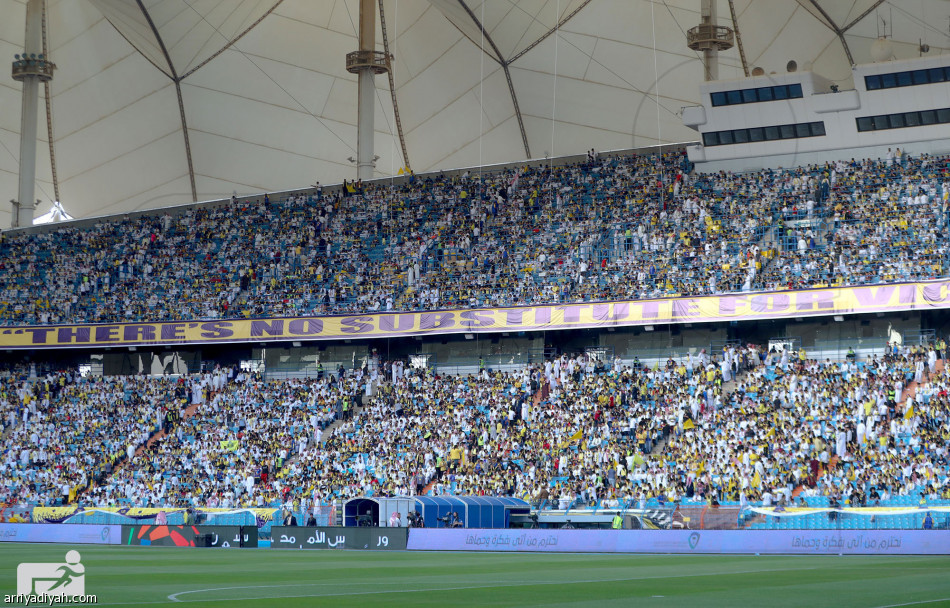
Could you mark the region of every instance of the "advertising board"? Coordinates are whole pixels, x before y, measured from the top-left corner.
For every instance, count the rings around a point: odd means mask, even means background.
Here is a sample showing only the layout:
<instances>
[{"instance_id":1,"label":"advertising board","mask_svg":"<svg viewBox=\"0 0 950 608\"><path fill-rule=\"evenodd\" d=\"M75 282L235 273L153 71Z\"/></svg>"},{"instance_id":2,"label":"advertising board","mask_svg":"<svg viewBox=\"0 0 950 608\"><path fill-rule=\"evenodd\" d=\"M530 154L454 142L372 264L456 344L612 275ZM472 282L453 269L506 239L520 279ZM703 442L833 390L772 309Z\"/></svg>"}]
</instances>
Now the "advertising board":
<instances>
[{"instance_id":1,"label":"advertising board","mask_svg":"<svg viewBox=\"0 0 950 608\"><path fill-rule=\"evenodd\" d=\"M121 544L121 526L115 525L78 524L72 525L18 523L0 523L0 542L49 543L80 544Z\"/></svg>"},{"instance_id":2,"label":"advertising board","mask_svg":"<svg viewBox=\"0 0 950 608\"><path fill-rule=\"evenodd\" d=\"M751 554L827 554L894 555L911 554L950 555L950 530L620 530L554 530L424 529L409 529L408 550L417 550L524 552L676 553Z\"/></svg>"},{"instance_id":3,"label":"advertising board","mask_svg":"<svg viewBox=\"0 0 950 608\"><path fill-rule=\"evenodd\" d=\"M258 546L258 531L256 526L195 526L173 525L123 525L122 530L122 544L131 545L154 546L202 547L235 548L242 547L247 548Z\"/></svg>"},{"instance_id":4,"label":"advertising board","mask_svg":"<svg viewBox=\"0 0 950 608\"><path fill-rule=\"evenodd\" d=\"M272 537L271 548L331 549L388 550L405 550L407 546L407 528L344 527L273 526L271 530Z\"/></svg>"}]
</instances>

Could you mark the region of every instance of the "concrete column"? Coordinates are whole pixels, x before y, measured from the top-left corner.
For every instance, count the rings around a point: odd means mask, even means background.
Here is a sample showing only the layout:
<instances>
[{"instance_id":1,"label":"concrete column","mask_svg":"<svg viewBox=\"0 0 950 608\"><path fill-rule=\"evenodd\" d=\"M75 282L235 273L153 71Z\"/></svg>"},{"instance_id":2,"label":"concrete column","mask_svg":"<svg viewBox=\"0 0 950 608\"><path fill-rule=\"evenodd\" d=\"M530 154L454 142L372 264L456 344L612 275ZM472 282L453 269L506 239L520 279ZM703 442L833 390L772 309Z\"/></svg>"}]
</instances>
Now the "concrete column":
<instances>
[{"instance_id":1,"label":"concrete column","mask_svg":"<svg viewBox=\"0 0 950 608\"><path fill-rule=\"evenodd\" d=\"M26 76L22 82L19 176L18 200L20 204L19 210L13 220L15 226L24 227L32 225L35 204L34 193L35 183L38 101L40 78L36 76ZM24 49L27 56L31 54L39 55L43 53L42 38L43 0L28 0L26 8L25 42Z\"/></svg>"},{"instance_id":2,"label":"concrete column","mask_svg":"<svg viewBox=\"0 0 950 608\"><path fill-rule=\"evenodd\" d=\"M372 179L375 167L374 152L375 75L371 67L365 67L360 70L358 77L358 124L357 175L358 179L365 180ZM360 0L360 34L359 47L361 51L375 51L375 18L376 4L374 0Z\"/></svg>"}]
</instances>

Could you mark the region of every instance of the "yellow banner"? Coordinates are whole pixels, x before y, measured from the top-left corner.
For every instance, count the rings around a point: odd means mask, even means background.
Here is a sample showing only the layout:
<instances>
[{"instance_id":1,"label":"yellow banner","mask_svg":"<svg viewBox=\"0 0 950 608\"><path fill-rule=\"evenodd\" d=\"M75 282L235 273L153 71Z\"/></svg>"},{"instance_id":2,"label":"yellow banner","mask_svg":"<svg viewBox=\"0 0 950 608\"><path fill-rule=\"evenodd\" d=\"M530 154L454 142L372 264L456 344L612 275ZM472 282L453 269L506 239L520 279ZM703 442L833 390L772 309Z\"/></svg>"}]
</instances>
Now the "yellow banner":
<instances>
[{"instance_id":1,"label":"yellow banner","mask_svg":"<svg viewBox=\"0 0 950 608\"><path fill-rule=\"evenodd\" d=\"M34 507L32 513L33 523L60 523L74 516L98 512L119 515L135 519L155 517L159 512L164 511L167 515L185 510L178 508L147 508L131 507L127 508L111 507L88 507L66 506L64 507ZM198 512L208 514L216 514L246 512L250 512L260 521L272 521L276 508L198 508Z\"/></svg>"},{"instance_id":2,"label":"yellow banner","mask_svg":"<svg viewBox=\"0 0 950 608\"><path fill-rule=\"evenodd\" d=\"M711 322L950 308L950 280L911 283L690 297L673 297L661 299L498 308L315 317L43 326L0 327L0 349L70 348L96 346L157 346L241 342L257 342L385 337L401 336L651 325L655 324Z\"/></svg>"}]
</instances>

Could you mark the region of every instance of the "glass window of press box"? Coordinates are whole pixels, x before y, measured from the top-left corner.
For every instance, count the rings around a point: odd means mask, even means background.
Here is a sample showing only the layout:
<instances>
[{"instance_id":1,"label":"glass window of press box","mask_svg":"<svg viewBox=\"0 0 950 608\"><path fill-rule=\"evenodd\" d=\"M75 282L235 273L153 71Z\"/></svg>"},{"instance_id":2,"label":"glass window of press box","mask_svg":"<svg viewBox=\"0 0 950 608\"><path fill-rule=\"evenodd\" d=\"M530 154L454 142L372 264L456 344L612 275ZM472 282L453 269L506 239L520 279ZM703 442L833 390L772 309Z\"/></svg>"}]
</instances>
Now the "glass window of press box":
<instances>
[{"instance_id":1,"label":"glass window of press box","mask_svg":"<svg viewBox=\"0 0 950 608\"><path fill-rule=\"evenodd\" d=\"M865 76L865 84L868 91L911 86L940 83L950 81L950 67L936 67L938 68L923 69Z\"/></svg>"},{"instance_id":2,"label":"glass window of press box","mask_svg":"<svg viewBox=\"0 0 950 608\"><path fill-rule=\"evenodd\" d=\"M703 140L704 146L713 146L759 142L822 136L826 135L824 122L815 122L746 128L713 132L703 134Z\"/></svg>"},{"instance_id":3,"label":"glass window of press box","mask_svg":"<svg viewBox=\"0 0 950 608\"><path fill-rule=\"evenodd\" d=\"M884 130L950 123L950 108L904 112L891 114L861 117L856 118L857 130L861 132Z\"/></svg>"},{"instance_id":4,"label":"glass window of press box","mask_svg":"<svg viewBox=\"0 0 950 608\"><path fill-rule=\"evenodd\" d=\"M773 101L800 98L804 97L801 84L795 84L771 86L711 93L711 102L714 107Z\"/></svg>"}]
</instances>

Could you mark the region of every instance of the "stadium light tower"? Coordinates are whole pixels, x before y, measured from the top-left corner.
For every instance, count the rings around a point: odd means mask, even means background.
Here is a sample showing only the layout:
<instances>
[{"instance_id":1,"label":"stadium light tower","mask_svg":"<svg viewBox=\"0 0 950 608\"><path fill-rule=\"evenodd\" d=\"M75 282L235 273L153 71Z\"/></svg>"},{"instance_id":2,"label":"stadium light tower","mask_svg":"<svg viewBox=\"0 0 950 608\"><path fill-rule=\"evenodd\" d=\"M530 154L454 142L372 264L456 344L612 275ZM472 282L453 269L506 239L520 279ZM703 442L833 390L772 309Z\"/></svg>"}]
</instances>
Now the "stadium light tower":
<instances>
[{"instance_id":1,"label":"stadium light tower","mask_svg":"<svg viewBox=\"0 0 950 608\"><path fill-rule=\"evenodd\" d=\"M375 9L376 4L374 0L360 0L359 50L346 54L346 65L347 71L358 75L358 124L357 179L372 179L375 167L374 146L375 76L384 73L389 69L385 53L375 50Z\"/></svg>"},{"instance_id":2,"label":"stadium light tower","mask_svg":"<svg viewBox=\"0 0 950 608\"><path fill-rule=\"evenodd\" d=\"M16 56L12 66L12 78L22 84L18 204L14 208L13 227L32 226L35 205L33 203L35 182L38 100L39 83L52 80L55 65L44 56L42 39L44 0L28 0L26 7L26 16L24 54Z\"/></svg>"},{"instance_id":3,"label":"stadium light tower","mask_svg":"<svg viewBox=\"0 0 950 608\"><path fill-rule=\"evenodd\" d=\"M717 25L717 0L701 0L701 24L687 30L687 44L690 49L703 52L703 57L705 69L705 81L719 80L718 64L718 53L729 49L733 47L734 34L731 28Z\"/></svg>"}]
</instances>

